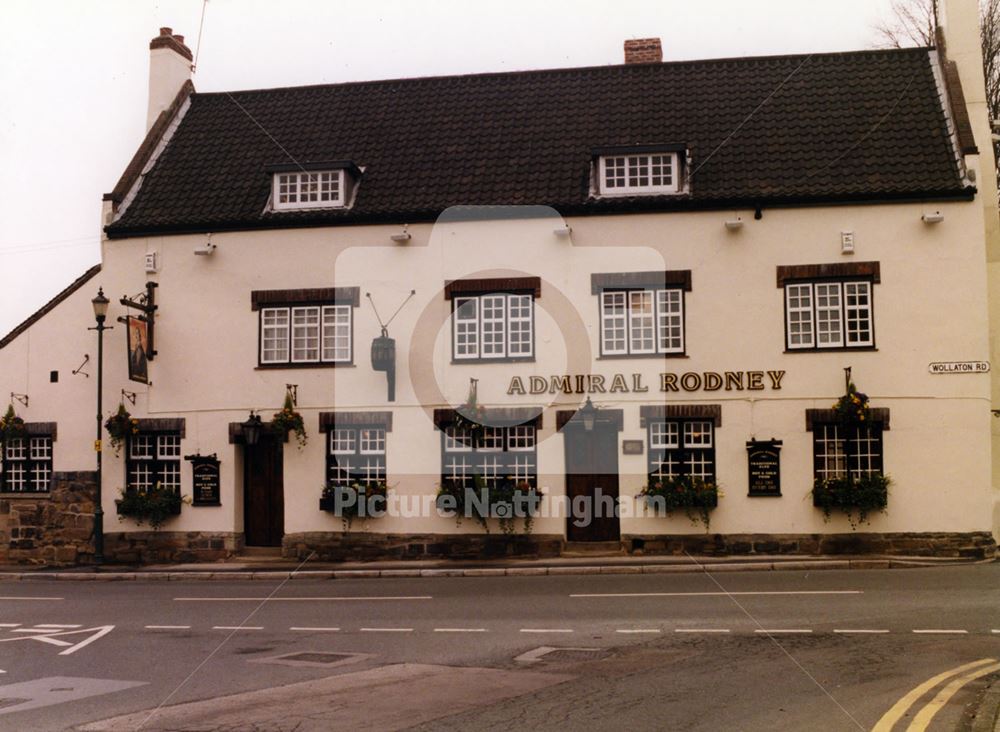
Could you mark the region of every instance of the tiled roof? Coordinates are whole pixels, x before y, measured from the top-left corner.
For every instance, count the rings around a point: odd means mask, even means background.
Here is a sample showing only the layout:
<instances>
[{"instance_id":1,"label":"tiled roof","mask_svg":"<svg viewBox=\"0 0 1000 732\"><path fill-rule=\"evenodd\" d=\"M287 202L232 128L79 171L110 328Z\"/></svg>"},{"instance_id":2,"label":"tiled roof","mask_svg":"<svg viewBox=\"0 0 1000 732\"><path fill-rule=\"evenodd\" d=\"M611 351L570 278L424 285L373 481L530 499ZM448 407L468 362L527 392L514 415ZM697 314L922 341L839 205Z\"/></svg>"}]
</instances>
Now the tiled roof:
<instances>
[{"instance_id":1,"label":"tiled roof","mask_svg":"<svg viewBox=\"0 0 1000 732\"><path fill-rule=\"evenodd\" d=\"M35 323L75 292L101 271L101 264L96 264L90 268L68 286L16 327L0 340L0 350L6 346L27 330Z\"/></svg>"},{"instance_id":2,"label":"tiled roof","mask_svg":"<svg viewBox=\"0 0 1000 732\"><path fill-rule=\"evenodd\" d=\"M363 222L428 220L453 205L549 205L566 214L831 201L911 199L970 195L961 179L927 48L597 67L381 81L223 93L194 93L185 118L122 217L107 229L111 235ZM593 149L610 145L686 144L694 173L688 195L598 199L589 194ZM269 165L351 159L365 170L352 209L266 212L270 188Z\"/></svg>"}]
</instances>

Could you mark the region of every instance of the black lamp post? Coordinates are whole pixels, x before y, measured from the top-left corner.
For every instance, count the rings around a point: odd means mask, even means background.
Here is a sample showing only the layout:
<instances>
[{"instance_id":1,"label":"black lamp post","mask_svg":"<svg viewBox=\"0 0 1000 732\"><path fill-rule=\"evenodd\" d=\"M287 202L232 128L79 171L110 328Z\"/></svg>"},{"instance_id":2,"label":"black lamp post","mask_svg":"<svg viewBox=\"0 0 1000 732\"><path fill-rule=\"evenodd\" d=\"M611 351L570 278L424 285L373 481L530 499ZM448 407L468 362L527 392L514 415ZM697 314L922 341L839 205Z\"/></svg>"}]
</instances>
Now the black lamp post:
<instances>
[{"instance_id":1,"label":"black lamp post","mask_svg":"<svg viewBox=\"0 0 1000 732\"><path fill-rule=\"evenodd\" d=\"M258 443L263 427L260 416L251 411L249 418L242 425L243 438L245 446L254 446Z\"/></svg>"},{"instance_id":2,"label":"black lamp post","mask_svg":"<svg viewBox=\"0 0 1000 732\"><path fill-rule=\"evenodd\" d=\"M96 330L98 335L96 439L95 448L97 457L96 502L95 510L94 543L95 550L94 557L95 564L102 564L104 560L104 546L103 523L104 514L102 504L102 401L103 379L103 332L112 328L104 325L110 301L104 296L103 288L99 288L98 294L92 301L95 319L97 324L92 330Z\"/></svg>"}]
</instances>

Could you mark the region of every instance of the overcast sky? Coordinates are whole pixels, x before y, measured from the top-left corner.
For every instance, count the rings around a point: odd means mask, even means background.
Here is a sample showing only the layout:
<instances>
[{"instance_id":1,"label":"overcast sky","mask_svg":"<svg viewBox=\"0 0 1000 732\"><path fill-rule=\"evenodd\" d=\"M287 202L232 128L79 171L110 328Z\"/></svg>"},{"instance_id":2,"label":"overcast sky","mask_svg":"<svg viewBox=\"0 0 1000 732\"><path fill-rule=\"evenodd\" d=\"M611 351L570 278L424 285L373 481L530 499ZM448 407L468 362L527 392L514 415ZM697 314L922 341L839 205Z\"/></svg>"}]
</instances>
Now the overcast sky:
<instances>
[{"instance_id":1,"label":"overcast sky","mask_svg":"<svg viewBox=\"0 0 1000 732\"><path fill-rule=\"evenodd\" d=\"M401 77L622 63L623 39L660 36L666 60L862 49L874 45L873 26L886 11L890 0L613 0L364 0L355 3L320 0L208 0L194 85L200 92ZM98 260L101 195L110 190L144 136L148 73L148 43L161 26L171 26L195 50L203 0L2 0L4 29L0 51L0 261L0 336L5 334Z\"/></svg>"}]
</instances>

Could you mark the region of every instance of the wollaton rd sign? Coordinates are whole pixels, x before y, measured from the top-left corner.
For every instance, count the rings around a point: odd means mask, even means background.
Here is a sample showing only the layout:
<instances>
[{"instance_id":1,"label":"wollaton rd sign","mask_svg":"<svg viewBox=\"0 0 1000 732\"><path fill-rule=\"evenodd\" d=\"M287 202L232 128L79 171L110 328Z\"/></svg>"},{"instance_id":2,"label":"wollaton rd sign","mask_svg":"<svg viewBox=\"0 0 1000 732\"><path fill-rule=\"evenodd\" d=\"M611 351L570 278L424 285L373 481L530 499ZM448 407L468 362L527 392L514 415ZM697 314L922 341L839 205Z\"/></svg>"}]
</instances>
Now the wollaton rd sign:
<instances>
[{"instance_id":1,"label":"wollaton rd sign","mask_svg":"<svg viewBox=\"0 0 1000 732\"><path fill-rule=\"evenodd\" d=\"M935 362L929 364L929 371L933 374L975 374L988 373L990 370L990 363L986 361L955 361L951 362Z\"/></svg>"}]
</instances>

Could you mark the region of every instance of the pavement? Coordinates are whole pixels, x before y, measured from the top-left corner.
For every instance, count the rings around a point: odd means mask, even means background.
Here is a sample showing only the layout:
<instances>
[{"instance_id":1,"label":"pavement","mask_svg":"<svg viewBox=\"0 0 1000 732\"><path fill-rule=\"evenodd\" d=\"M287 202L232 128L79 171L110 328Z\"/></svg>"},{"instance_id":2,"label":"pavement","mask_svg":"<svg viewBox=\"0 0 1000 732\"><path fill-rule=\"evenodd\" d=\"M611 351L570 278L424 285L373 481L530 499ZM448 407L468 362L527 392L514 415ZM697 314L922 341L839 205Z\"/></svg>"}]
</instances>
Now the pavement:
<instances>
[{"instance_id":1,"label":"pavement","mask_svg":"<svg viewBox=\"0 0 1000 732\"><path fill-rule=\"evenodd\" d=\"M332 563L249 556L208 563L88 566L59 568L16 565L0 566L0 582L45 579L78 581L93 580L113 581L144 580L184 581L193 580L360 579L434 577L470 577L661 574L710 572L742 572L899 569L923 567L962 566L994 563L999 559L976 560L898 556L795 556L781 555L715 556L631 555L610 554L533 559L450 560L417 560Z\"/></svg>"}]
</instances>

